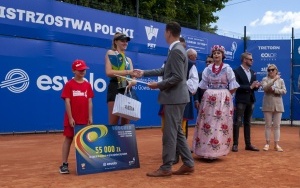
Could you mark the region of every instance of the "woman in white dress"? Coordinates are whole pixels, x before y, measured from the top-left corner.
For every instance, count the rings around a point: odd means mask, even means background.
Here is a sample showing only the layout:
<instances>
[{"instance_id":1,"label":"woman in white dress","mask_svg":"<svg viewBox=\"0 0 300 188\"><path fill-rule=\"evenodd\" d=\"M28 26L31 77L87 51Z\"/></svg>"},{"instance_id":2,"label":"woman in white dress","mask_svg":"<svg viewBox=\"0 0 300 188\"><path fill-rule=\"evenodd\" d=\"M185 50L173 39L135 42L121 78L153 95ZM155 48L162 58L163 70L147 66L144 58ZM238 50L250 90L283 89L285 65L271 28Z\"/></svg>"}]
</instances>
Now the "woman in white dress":
<instances>
[{"instance_id":1,"label":"woman in white dress","mask_svg":"<svg viewBox=\"0 0 300 188\"><path fill-rule=\"evenodd\" d=\"M233 109L234 111L232 95L240 85L235 80L235 75L231 67L222 61L225 59L225 48L220 45L214 45L211 50L211 55L214 60L214 63L205 68L202 74L202 79L198 86L202 89L206 90L201 100L200 106L197 119L197 123L195 128L193 142L193 150L196 155L203 158L211 159L215 159L221 156L224 156L228 154L230 150L230 145L232 141Z\"/></svg>"}]
</instances>

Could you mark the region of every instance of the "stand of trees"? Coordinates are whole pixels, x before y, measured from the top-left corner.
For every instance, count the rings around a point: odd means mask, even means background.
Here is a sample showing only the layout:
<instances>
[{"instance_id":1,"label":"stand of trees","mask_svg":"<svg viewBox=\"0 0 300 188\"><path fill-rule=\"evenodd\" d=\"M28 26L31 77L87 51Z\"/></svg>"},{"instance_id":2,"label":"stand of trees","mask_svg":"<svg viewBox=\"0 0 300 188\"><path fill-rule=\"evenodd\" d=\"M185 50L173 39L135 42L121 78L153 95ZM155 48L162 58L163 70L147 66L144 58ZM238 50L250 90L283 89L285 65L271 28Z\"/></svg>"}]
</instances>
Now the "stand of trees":
<instances>
[{"instance_id":1,"label":"stand of trees","mask_svg":"<svg viewBox=\"0 0 300 188\"><path fill-rule=\"evenodd\" d=\"M198 29L207 32L216 33L214 32L219 28L215 27L211 27L210 23L215 23L219 18L212 13L219 11L225 7L225 4L230 0L59 0L64 2L92 8L110 12L152 20L165 23L171 21L176 21L185 27L194 29Z\"/></svg>"}]
</instances>

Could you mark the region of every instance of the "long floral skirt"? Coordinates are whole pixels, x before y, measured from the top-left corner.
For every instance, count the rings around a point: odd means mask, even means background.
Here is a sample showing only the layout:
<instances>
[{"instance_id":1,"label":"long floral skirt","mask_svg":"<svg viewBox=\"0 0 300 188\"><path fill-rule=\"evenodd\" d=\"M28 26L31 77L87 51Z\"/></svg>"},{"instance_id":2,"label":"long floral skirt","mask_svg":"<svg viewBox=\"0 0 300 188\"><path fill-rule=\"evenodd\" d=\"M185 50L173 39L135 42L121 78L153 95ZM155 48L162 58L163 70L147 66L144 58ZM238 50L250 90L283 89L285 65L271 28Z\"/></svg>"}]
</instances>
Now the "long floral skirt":
<instances>
[{"instance_id":1,"label":"long floral skirt","mask_svg":"<svg viewBox=\"0 0 300 188\"><path fill-rule=\"evenodd\" d=\"M207 89L202 98L197 118L197 125L196 123L194 134L192 146L194 152L197 156L205 158L214 159L228 154L230 150L230 145L232 141L233 125L233 107L232 96L227 89Z\"/></svg>"}]
</instances>

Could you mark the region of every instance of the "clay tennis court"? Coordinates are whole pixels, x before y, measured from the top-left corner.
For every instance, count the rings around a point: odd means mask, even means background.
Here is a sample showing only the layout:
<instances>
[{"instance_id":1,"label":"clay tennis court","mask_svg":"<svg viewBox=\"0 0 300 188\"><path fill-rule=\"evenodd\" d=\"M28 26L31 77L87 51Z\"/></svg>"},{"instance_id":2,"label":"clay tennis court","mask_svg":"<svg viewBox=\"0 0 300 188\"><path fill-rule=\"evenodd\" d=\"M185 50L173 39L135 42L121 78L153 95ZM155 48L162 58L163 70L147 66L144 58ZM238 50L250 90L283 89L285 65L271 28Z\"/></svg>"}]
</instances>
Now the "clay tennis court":
<instances>
[{"instance_id":1,"label":"clay tennis court","mask_svg":"<svg viewBox=\"0 0 300 188\"><path fill-rule=\"evenodd\" d=\"M133 187L144 188L199 187L241 187L245 188L268 187L300 187L300 150L299 127L282 126L281 131L281 145L285 152L280 153L273 150L256 152L248 151L244 151L243 136L243 128L240 129L240 141L239 152L230 154L211 163L198 159L195 155L195 173L191 175L154 178L146 176L146 172L152 171L157 169L161 163L161 132L159 128L145 129L136 129L138 149L140 162L140 168L133 169L77 176L75 169L75 153L74 144L70 154L69 165L71 173L62 175L58 173L58 168L61 162L61 148L63 140L62 133L36 134L10 135L0 135L0 188L23 187L57 188L61 187L68 188L74 187L87 188L95 187L100 188L129 188ZM264 127L256 125L252 127L252 144L260 148L264 147ZM190 145L194 129L192 126L189 130L189 141ZM181 163L174 165L174 170L180 168Z\"/></svg>"}]
</instances>

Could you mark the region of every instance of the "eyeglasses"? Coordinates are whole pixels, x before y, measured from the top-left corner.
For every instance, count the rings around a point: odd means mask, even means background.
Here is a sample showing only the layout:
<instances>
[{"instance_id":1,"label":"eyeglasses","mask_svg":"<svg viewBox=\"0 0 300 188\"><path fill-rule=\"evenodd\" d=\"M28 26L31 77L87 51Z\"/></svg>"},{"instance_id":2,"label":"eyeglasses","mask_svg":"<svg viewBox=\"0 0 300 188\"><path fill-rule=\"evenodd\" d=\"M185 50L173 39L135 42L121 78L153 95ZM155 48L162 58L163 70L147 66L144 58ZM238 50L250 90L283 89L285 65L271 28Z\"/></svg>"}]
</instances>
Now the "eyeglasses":
<instances>
[{"instance_id":1,"label":"eyeglasses","mask_svg":"<svg viewBox=\"0 0 300 188\"><path fill-rule=\"evenodd\" d=\"M244 58L252 62L254 60L251 58Z\"/></svg>"},{"instance_id":2,"label":"eyeglasses","mask_svg":"<svg viewBox=\"0 0 300 188\"><path fill-rule=\"evenodd\" d=\"M267 69L268 72L272 72L276 70L274 69Z\"/></svg>"}]
</instances>

